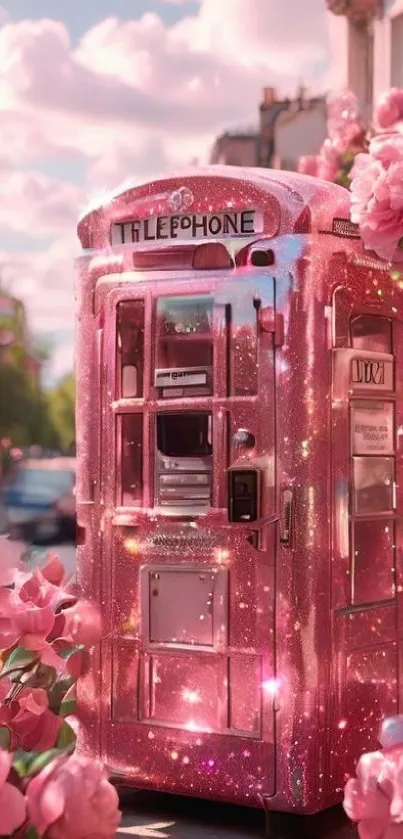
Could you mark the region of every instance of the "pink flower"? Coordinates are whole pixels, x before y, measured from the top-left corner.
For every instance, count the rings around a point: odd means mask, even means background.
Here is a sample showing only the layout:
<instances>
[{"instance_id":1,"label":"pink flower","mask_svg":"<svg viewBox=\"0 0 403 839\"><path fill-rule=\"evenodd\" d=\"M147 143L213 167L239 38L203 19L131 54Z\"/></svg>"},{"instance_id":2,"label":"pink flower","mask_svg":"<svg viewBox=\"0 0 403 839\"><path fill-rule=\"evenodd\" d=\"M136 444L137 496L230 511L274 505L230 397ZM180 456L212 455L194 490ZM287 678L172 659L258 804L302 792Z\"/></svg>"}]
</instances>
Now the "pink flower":
<instances>
[{"instance_id":1,"label":"pink flower","mask_svg":"<svg viewBox=\"0 0 403 839\"><path fill-rule=\"evenodd\" d=\"M102 630L101 619L99 612L94 605L86 601L77 601L73 607L64 610L63 614L65 621L65 625L63 631L63 637L67 638L71 638L74 643L85 647L90 648L99 642Z\"/></svg>"},{"instance_id":2,"label":"pink flower","mask_svg":"<svg viewBox=\"0 0 403 839\"><path fill-rule=\"evenodd\" d=\"M403 89L396 88L392 88L380 95L374 110L374 124L380 129L391 129L395 127L397 123L403 119Z\"/></svg>"},{"instance_id":3,"label":"pink flower","mask_svg":"<svg viewBox=\"0 0 403 839\"><path fill-rule=\"evenodd\" d=\"M46 565L44 569L36 569L30 577L26 581L20 589L19 594L22 600L40 607L50 605L54 613L64 606L74 602L76 598L72 595L65 591L57 584L51 583L42 571L47 571Z\"/></svg>"},{"instance_id":4,"label":"pink flower","mask_svg":"<svg viewBox=\"0 0 403 839\"><path fill-rule=\"evenodd\" d=\"M363 121L360 115L358 100L354 93L350 91L344 91L329 98L328 103L328 132L330 141L339 154L343 154L356 139L363 133L365 129Z\"/></svg>"},{"instance_id":5,"label":"pink flower","mask_svg":"<svg viewBox=\"0 0 403 839\"><path fill-rule=\"evenodd\" d=\"M17 592L6 589L0 591L0 649L6 650L18 643L28 649L36 650L45 646L45 640L53 628L55 617L52 607L48 605L41 607L30 601L22 601Z\"/></svg>"},{"instance_id":6,"label":"pink flower","mask_svg":"<svg viewBox=\"0 0 403 839\"><path fill-rule=\"evenodd\" d=\"M118 796L116 791L108 781L103 767L92 759L74 754L70 756L62 756L51 762L27 785L27 802L30 821L40 835L46 834L47 839L114 839L122 815L118 808Z\"/></svg>"},{"instance_id":7,"label":"pink flower","mask_svg":"<svg viewBox=\"0 0 403 839\"><path fill-rule=\"evenodd\" d=\"M0 749L0 836L10 836L23 824L26 819L26 802L22 793L14 786L7 781L12 762L12 755Z\"/></svg>"},{"instance_id":8,"label":"pink flower","mask_svg":"<svg viewBox=\"0 0 403 839\"><path fill-rule=\"evenodd\" d=\"M338 174L340 167L340 157L336 148L330 139L324 140L324 142L320 150L318 162L318 167L317 176L322 179L333 182Z\"/></svg>"},{"instance_id":9,"label":"pink flower","mask_svg":"<svg viewBox=\"0 0 403 839\"><path fill-rule=\"evenodd\" d=\"M17 644L31 650L37 650L43 662L59 670L64 669L64 665L54 651L50 642L62 634L65 623L62 613L63 607L76 603L76 596L66 591L57 584L52 583L50 579L62 580L58 559L52 558L43 570L38 570L21 580L20 586L16 585L14 590L0 588L0 649L7 650Z\"/></svg>"},{"instance_id":10,"label":"pink flower","mask_svg":"<svg viewBox=\"0 0 403 839\"><path fill-rule=\"evenodd\" d=\"M350 779L345 788L344 809L351 820L358 823L358 833L361 839L403 839L403 746L394 746L393 748L378 752L362 755L357 767L357 779Z\"/></svg>"},{"instance_id":11,"label":"pink flower","mask_svg":"<svg viewBox=\"0 0 403 839\"><path fill-rule=\"evenodd\" d=\"M57 554L53 553L49 553L45 565L41 569L42 576L49 582L56 586L61 586L65 579L65 569L61 560Z\"/></svg>"},{"instance_id":12,"label":"pink flower","mask_svg":"<svg viewBox=\"0 0 403 839\"><path fill-rule=\"evenodd\" d=\"M56 745L59 734L63 721L61 717L57 716L49 710L47 693L41 688L24 687L11 701L6 702L0 706L0 725L9 728L11 735L11 748L15 750L21 748L28 752L33 751L46 751Z\"/></svg>"},{"instance_id":13,"label":"pink flower","mask_svg":"<svg viewBox=\"0 0 403 839\"><path fill-rule=\"evenodd\" d=\"M351 220L359 225L361 235L365 248L372 250L380 257L390 262L403 262L403 250L400 244L403 238L403 138L397 135L389 135L381 138L377 137L371 141L368 154L357 154L351 174Z\"/></svg>"},{"instance_id":14,"label":"pink flower","mask_svg":"<svg viewBox=\"0 0 403 839\"><path fill-rule=\"evenodd\" d=\"M299 157L298 168L298 172L309 175L313 176L317 176L318 164L318 160L317 156L311 155L308 155Z\"/></svg>"}]
</instances>

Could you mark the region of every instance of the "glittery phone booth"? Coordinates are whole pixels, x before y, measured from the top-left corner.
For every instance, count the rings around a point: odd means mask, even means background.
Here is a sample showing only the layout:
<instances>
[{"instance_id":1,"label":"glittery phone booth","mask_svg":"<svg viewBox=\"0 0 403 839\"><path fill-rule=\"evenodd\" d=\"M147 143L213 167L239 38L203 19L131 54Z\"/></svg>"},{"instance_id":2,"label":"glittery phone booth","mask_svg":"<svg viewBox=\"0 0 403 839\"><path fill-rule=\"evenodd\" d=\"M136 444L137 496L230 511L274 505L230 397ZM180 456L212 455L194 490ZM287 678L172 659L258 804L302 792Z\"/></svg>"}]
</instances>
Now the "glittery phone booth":
<instances>
[{"instance_id":1,"label":"glittery phone booth","mask_svg":"<svg viewBox=\"0 0 403 839\"><path fill-rule=\"evenodd\" d=\"M227 801L275 810L312 813L341 800L343 783L362 751L376 747L379 719L399 708L400 630L402 623L401 453L402 405L402 283L398 275L363 250L356 228L349 221L349 195L342 187L293 173L214 167L196 169L105 197L81 219L78 230L82 248L77 275L77 447L78 582L84 595L96 601L102 611L104 635L80 688L81 746L100 756L116 780L127 785Z\"/></svg>"}]
</instances>

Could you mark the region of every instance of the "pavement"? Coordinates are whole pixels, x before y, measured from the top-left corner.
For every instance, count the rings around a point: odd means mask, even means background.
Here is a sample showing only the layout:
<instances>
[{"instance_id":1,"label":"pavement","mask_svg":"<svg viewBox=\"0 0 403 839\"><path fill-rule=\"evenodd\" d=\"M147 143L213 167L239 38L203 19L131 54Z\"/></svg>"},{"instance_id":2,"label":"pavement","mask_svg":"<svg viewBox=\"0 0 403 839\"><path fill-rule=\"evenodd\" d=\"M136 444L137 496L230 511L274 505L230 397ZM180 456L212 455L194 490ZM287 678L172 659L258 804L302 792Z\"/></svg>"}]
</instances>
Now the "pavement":
<instances>
[{"instance_id":1,"label":"pavement","mask_svg":"<svg viewBox=\"0 0 403 839\"><path fill-rule=\"evenodd\" d=\"M357 834L344 815L341 806L314 817L294 817L274 816L273 834L265 833L265 818L263 812L249 809L186 798L146 792L125 790L121 792L122 823L117 835L117 839L128 837L148 837L148 839L252 839L258 837L272 836L276 839L354 839ZM69 577L75 573L75 546L71 544L53 545L51 549L56 551L62 559ZM40 548L32 550L28 565L33 567L41 564L48 549ZM14 542L16 555L20 555L28 547L22 543Z\"/></svg>"},{"instance_id":2,"label":"pavement","mask_svg":"<svg viewBox=\"0 0 403 839\"><path fill-rule=\"evenodd\" d=\"M134 793L127 792L121 796L123 816L122 823L117 835L118 839L123 839L128 836L158 839L252 839L258 837L272 836L276 839L355 839L356 833L339 806L315 817L291 817L280 815L274 817L271 834L265 832L265 815L260 811L186 798L144 792Z\"/></svg>"}]
</instances>

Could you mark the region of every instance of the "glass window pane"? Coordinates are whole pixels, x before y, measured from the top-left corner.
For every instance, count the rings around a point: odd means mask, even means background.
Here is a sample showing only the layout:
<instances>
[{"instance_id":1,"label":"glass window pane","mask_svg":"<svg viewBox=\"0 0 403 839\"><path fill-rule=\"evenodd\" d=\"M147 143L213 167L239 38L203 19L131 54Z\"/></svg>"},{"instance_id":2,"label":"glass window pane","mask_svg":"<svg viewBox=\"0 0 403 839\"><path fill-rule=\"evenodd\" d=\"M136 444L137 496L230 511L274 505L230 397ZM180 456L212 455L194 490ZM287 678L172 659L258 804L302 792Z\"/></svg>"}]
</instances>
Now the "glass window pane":
<instances>
[{"instance_id":1,"label":"glass window pane","mask_svg":"<svg viewBox=\"0 0 403 839\"><path fill-rule=\"evenodd\" d=\"M158 301L157 318L158 337L175 336L191 336L212 335L213 298L207 297L197 297L189 296L185 297L162 298Z\"/></svg>"},{"instance_id":2,"label":"glass window pane","mask_svg":"<svg viewBox=\"0 0 403 839\"><path fill-rule=\"evenodd\" d=\"M141 398L143 394L144 341L144 333L145 321L143 300L134 300L118 304L117 327L118 366L119 396L123 398Z\"/></svg>"},{"instance_id":3,"label":"glass window pane","mask_svg":"<svg viewBox=\"0 0 403 839\"><path fill-rule=\"evenodd\" d=\"M375 352L392 353L392 324L389 319L374 315L361 315L354 318L351 322L351 332L352 348L357 349L370 350Z\"/></svg>"},{"instance_id":4,"label":"glass window pane","mask_svg":"<svg viewBox=\"0 0 403 839\"><path fill-rule=\"evenodd\" d=\"M142 502L143 488L142 440L143 428L143 418L141 414L128 414L121 417L122 448L121 467L121 503L124 506L141 506Z\"/></svg>"},{"instance_id":5,"label":"glass window pane","mask_svg":"<svg viewBox=\"0 0 403 839\"><path fill-rule=\"evenodd\" d=\"M353 566L353 603L369 603L389 599L394 596L394 526L393 521L354 521L353 526L353 543L354 547Z\"/></svg>"},{"instance_id":6,"label":"glass window pane","mask_svg":"<svg viewBox=\"0 0 403 839\"><path fill-rule=\"evenodd\" d=\"M209 297L191 297L161 298L157 305L157 348L156 369L160 372L156 380L157 387L161 387L163 396L185 396L209 395L212 391L213 341L213 300ZM170 370L183 374L173 377L169 375ZM161 377L161 371L169 371L167 375ZM191 371L185 377L183 371Z\"/></svg>"},{"instance_id":7,"label":"glass window pane","mask_svg":"<svg viewBox=\"0 0 403 839\"><path fill-rule=\"evenodd\" d=\"M393 492L394 462L393 458L368 457L366 458L354 458L353 464L354 480L354 504L355 512L359 514L383 512L390 512L393 508Z\"/></svg>"},{"instance_id":8,"label":"glass window pane","mask_svg":"<svg viewBox=\"0 0 403 839\"><path fill-rule=\"evenodd\" d=\"M210 506L211 502L213 461L212 456L212 415L206 412L192 413L183 412L181 413L166 413L157 415L156 504L166 507L182 507L198 509Z\"/></svg>"}]
</instances>

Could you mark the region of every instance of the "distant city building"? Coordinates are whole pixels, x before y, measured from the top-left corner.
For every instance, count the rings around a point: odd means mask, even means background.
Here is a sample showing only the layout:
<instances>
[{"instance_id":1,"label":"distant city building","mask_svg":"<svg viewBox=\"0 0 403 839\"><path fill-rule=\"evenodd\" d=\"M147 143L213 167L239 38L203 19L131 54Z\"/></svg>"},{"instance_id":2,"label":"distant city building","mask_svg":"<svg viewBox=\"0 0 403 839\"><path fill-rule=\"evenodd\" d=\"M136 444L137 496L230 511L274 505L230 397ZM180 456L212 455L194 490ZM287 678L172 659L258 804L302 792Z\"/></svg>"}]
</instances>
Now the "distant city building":
<instances>
[{"instance_id":1,"label":"distant city building","mask_svg":"<svg viewBox=\"0 0 403 839\"><path fill-rule=\"evenodd\" d=\"M379 94L391 87L403 87L403 0L329 0L325 0L330 13L330 31L332 46L332 74L335 87L352 89L359 98L365 116L370 117L374 101L378 98Z\"/></svg>"},{"instance_id":2,"label":"distant city building","mask_svg":"<svg viewBox=\"0 0 403 839\"><path fill-rule=\"evenodd\" d=\"M299 156L315 154L326 136L326 103L324 97L308 98L302 88L295 100L278 98L274 88L266 87L263 91L263 97L259 108L260 114L259 126L253 131L229 131L217 138L211 152L210 163L243 166L256 166L272 168L295 169Z\"/></svg>"},{"instance_id":3,"label":"distant city building","mask_svg":"<svg viewBox=\"0 0 403 839\"><path fill-rule=\"evenodd\" d=\"M210 162L214 164L220 164L251 167L256 166L258 151L258 135L257 131L252 132L227 132L222 135L216 140L211 153Z\"/></svg>"}]
</instances>

